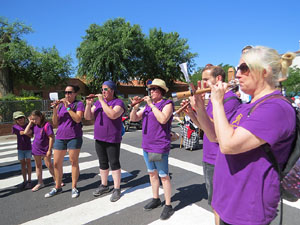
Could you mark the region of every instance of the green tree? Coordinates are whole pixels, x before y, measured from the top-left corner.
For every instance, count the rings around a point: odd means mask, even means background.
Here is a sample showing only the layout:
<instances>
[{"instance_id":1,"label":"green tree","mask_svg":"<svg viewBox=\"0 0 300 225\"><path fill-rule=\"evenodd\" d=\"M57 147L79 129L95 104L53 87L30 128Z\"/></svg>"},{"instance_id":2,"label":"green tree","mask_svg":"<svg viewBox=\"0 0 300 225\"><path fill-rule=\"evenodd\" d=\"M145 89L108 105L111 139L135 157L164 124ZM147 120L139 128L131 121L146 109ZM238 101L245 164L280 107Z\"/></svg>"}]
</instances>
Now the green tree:
<instances>
[{"instance_id":1,"label":"green tree","mask_svg":"<svg viewBox=\"0 0 300 225\"><path fill-rule=\"evenodd\" d=\"M184 82L184 77L180 69L179 64L186 62L188 62L188 71L191 72L195 65L193 59L197 54L189 52L189 47L186 39L181 38L177 32L165 33L160 29L152 28L154 29L150 29L149 36L145 38L145 50L143 58L143 67L144 67L142 76L140 76L140 80L146 81L147 79L162 78L170 88L174 84L174 80L183 80Z\"/></svg>"},{"instance_id":2,"label":"green tree","mask_svg":"<svg viewBox=\"0 0 300 225\"><path fill-rule=\"evenodd\" d=\"M289 69L289 75L287 80L282 83L282 84L285 89L287 94L296 95L300 92L300 68L294 67L293 67Z\"/></svg>"},{"instance_id":3,"label":"green tree","mask_svg":"<svg viewBox=\"0 0 300 225\"><path fill-rule=\"evenodd\" d=\"M32 46L28 45L26 41L22 39L22 35L32 32L32 29L20 22L8 23L6 19L0 17L0 91L2 96L12 92L14 85L24 82L35 85L40 87L44 86L45 87L56 85L60 83L72 73L71 57L68 55L64 57L60 57L56 47L48 48L44 48L40 50L37 49Z\"/></svg>"},{"instance_id":4,"label":"green tree","mask_svg":"<svg viewBox=\"0 0 300 225\"><path fill-rule=\"evenodd\" d=\"M91 91L99 90L104 80L112 80L116 82L122 81L127 82L141 74L141 69L143 50L143 40L144 36L139 25L132 25L123 18L118 18L113 20L109 20L101 26L95 24L91 24L87 31L80 45L77 49L77 57L79 62L78 69L78 76L85 76L89 84Z\"/></svg>"}]
</instances>

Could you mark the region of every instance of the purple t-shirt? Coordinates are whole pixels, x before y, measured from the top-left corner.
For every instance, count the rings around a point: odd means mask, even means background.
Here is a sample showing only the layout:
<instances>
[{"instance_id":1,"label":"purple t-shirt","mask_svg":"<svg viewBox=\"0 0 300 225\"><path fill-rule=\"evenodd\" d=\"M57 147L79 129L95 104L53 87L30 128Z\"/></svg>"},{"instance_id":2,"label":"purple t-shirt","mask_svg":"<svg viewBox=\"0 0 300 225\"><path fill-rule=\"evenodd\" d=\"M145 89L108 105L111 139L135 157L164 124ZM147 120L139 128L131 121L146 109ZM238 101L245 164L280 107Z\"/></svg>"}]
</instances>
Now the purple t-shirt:
<instances>
[{"instance_id":1,"label":"purple t-shirt","mask_svg":"<svg viewBox=\"0 0 300 225\"><path fill-rule=\"evenodd\" d=\"M143 124L142 128L143 136L142 147L145 151L149 152L162 153L167 153L170 151L171 135L171 125L173 117L172 115L169 120L166 124L160 124L157 120L151 108L147 105L146 106L142 116L143 120ZM174 110L174 105L172 101L163 99L159 102L154 104L161 112L166 104L172 104L173 108L173 112Z\"/></svg>"},{"instance_id":2,"label":"purple t-shirt","mask_svg":"<svg viewBox=\"0 0 300 225\"><path fill-rule=\"evenodd\" d=\"M212 206L220 216L224 222L232 224L249 225L258 225L270 223L276 215L277 206L280 199L279 184L280 186L278 174L273 167L262 147L259 147L246 152L234 155L226 155L219 152L216 159L214 174L214 188ZM248 118L247 114L255 103L243 104L238 108L237 112L231 120L232 127L242 127L258 137L264 140L270 145L275 156L280 165L286 162L288 157L295 134L296 119L294 110L285 100L274 98L276 99L269 99L262 103L253 111ZM274 92L256 101L258 101L272 94L280 94L279 90Z\"/></svg>"},{"instance_id":3,"label":"purple t-shirt","mask_svg":"<svg viewBox=\"0 0 300 225\"><path fill-rule=\"evenodd\" d=\"M122 139L122 115L119 117L113 120L108 117L104 112L101 104L98 99L95 103L95 108L96 106L94 113L95 120L94 131L94 139L105 142L112 143L120 143ZM122 100L117 98L114 99L108 102L105 101L109 107L114 108L115 106L119 106L123 108L125 113L125 106Z\"/></svg>"},{"instance_id":4,"label":"purple t-shirt","mask_svg":"<svg viewBox=\"0 0 300 225\"><path fill-rule=\"evenodd\" d=\"M34 138L32 146L32 154L35 155L46 155L47 152L49 147L49 136L53 134L54 134L52 125L50 123L46 122L43 127L39 127L38 125L34 125L33 128Z\"/></svg>"},{"instance_id":5,"label":"purple t-shirt","mask_svg":"<svg viewBox=\"0 0 300 225\"><path fill-rule=\"evenodd\" d=\"M17 146L18 150L32 150L31 139L29 136L25 135L21 135L20 132L20 131L24 131L27 125L21 126L17 124L14 124L12 128L12 133L17 135Z\"/></svg>"},{"instance_id":6,"label":"purple t-shirt","mask_svg":"<svg viewBox=\"0 0 300 225\"><path fill-rule=\"evenodd\" d=\"M82 124L80 123L76 123L72 118L64 105L65 104L61 104L60 108L58 111L58 122L59 120L58 128L56 134L56 139L69 140L75 138L82 137L83 134L82 129ZM84 105L81 101L77 101L77 105L76 112L79 111L83 111L84 113ZM68 106L75 112L75 101Z\"/></svg>"},{"instance_id":7,"label":"purple t-shirt","mask_svg":"<svg viewBox=\"0 0 300 225\"><path fill-rule=\"evenodd\" d=\"M219 151L219 147L218 143L214 142L210 142L208 138L204 132L203 141L203 161L210 164L214 165L217 153ZM224 108L227 119L230 119L236 111L237 107L240 105L240 101L238 100L236 95L231 91L230 91L224 94L224 100L231 98L233 99L230 99L224 103ZM213 109L211 101L209 100L206 110L209 117L213 119ZM235 97L237 98L232 98Z\"/></svg>"}]
</instances>

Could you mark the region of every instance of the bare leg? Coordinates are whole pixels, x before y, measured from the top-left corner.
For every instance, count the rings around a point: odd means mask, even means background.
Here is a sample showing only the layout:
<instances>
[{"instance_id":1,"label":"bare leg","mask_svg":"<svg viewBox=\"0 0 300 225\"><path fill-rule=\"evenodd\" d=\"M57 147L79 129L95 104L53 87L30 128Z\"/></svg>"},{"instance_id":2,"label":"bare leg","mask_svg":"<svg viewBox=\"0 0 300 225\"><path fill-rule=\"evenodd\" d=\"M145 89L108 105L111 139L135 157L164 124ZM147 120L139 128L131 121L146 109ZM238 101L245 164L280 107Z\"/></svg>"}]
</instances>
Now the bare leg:
<instances>
[{"instance_id":1,"label":"bare leg","mask_svg":"<svg viewBox=\"0 0 300 225\"><path fill-rule=\"evenodd\" d=\"M26 164L25 159L21 160L20 159L21 169L22 175L24 183L27 181L26 170Z\"/></svg>"},{"instance_id":2,"label":"bare leg","mask_svg":"<svg viewBox=\"0 0 300 225\"><path fill-rule=\"evenodd\" d=\"M120 189L121 173L121 169L116 170L112 171L112 175L114 183L114 189Z\"/></svg>"},{"instance_id":3,"label":"bare leg","mask_svg":"<svg viewBox=\"0 0 300 225\"><path fill-rule=\"evenodd\" d=\"M32 172L31 159L26 159L27 170L28 178L28 182L31 182L31 174Z\"/></svg>"},{"instance_id":4,"label":"bare leg","mask_svg":"<svg viewBox=\"0 0 300 225\"><path fill-rule=\"evenodd\" d=\"M101 184L107 186L108 182L108 179L109 169L105 170L100 169Z\"/></svg>"},{"instance_id":5,"label":"bare leg","mask_svg":"<svg viewBox=\"0 0 300 225\"><path fill-rule=\"evenodd\" d=\"M64 157L67 151L68 150L54 150L54 165L55 183L56 183L55 186L56 189L61 188L62 176L63 175L62 172L63 171L62 168Z\"/></svg>"},{"instance_id":6,"label":"bare leg","mask_svg":"<svg viewBox=\"0 0 300 225\"><path fill-rule=\"evenodd\" d=\"M165 205L171 205L171 186L170 177L168 176L164 176L166 177L161 177L163 187L164 191L165 203Z\"/></svg>"},{"instance_id":7,"label":"bare leg","mask_svg":"<svg viewBox=\"0 0 300 225\"><path fill-rule=\"evenodd\" d=\"M79 167L78 157L79 158L80 149L75 149L73 150L69 150L69 158L71 163L72 169L72 188L76 188L77 187L77 183L79 176L80 172Z\"/></svg>"},{"instance_id":8,"label":"bare leg","mask_svg":"<svg viewBox=\"0 0 300 225\"><path fill-rule=\"evenodd\" d=\"M48 168L50 173L52 176L55 182L55 177L53 164L52 164L51 160L51 156L49 157L45 156L44 159L45 164L47 168Z\"/></svg>"},{"instance_id":9,"label":"bare leg","mask_svg":"<svg viewBox=\"0 0 300 225\"><path fill-rule=\"evenodd\" d=\"M42 184L43 183L42 174L42 156L35 156L37 155L34 156L36 168L36 172L38 180L38 184Z\"/></svg>"},{"instance_id":10,"label":"bare leg","mask_svg":"<svg viewBox=\"0 0 300 225\"><path fill-rule=\"evenodd\" d=\"M159 179L157 171L153 171L155 172L149 172L150 182L152 187L153 197L154 198L156 199L159 198L159 185L160 187Z\"/></svg>"}]
</instances>

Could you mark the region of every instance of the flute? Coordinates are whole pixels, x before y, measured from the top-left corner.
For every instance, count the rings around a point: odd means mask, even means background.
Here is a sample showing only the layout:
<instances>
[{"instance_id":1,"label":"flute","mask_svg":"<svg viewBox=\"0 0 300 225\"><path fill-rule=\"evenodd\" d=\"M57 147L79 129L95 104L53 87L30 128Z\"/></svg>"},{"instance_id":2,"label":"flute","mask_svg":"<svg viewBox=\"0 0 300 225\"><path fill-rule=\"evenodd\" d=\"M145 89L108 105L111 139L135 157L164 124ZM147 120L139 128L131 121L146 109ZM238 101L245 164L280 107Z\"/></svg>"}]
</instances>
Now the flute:
<instances>
[{"instance_id":1,"label":"flute","mask_svg":"<svg viewBox=\"0 0 300 225\"><path fill-rule=\"evenodd\" d=\"M60 100L58 100L58 101L51 103L50 108L52 109L64 101Z\"/></svg>"},{"instance_id":2,"label":"flute","mask_svg":"<svg viewBox=\"0 0 300 225\"><path fill-rule=\"evenodd\" d=\"M141 99L136 102L134 103L131 103L131 107L133 107L138 104L144 101L144 99Z\"/></svg>"},{"instance_id":3,"label":"flute","mask_svg":"<svg viewBox=\"0 0 300 225\"><path fill-rule=\"evenodd\" d=\"M190 102L187 102L187 103L177 110L178 111L173 112L173 116L175 116L177 113L179 115L181 112L189 106L190 106Z\"/></svg>"},{"instance_id":4,"label":"flute","mask_svg":"<svg viewBox=\"0 0 300 225\"><path fill-rule=\"evenodd\" d=\"M178 92L172 93L172 98L176 101L180 99L186 98L192 96L192 95L196 95L204 93L211 92L211 88L205 88L203 89L198 89L195 91L191 90L183 92ZM230 87L229 91L230 90L235 89L239 84L238 80L233 80L228 83L228 87Z\"/></svg>"},{"instance_id":5,"label":"flute","mask_svg":"<svg viewBox=\"0 0 300 225\"><path fill-rule=\"evenodd\" d=\"M82 100L93 99L91 98L95 98L99 97L94 94L90 94L90 95L83 97L82 96Z\"/></svg>"}]
</instances>

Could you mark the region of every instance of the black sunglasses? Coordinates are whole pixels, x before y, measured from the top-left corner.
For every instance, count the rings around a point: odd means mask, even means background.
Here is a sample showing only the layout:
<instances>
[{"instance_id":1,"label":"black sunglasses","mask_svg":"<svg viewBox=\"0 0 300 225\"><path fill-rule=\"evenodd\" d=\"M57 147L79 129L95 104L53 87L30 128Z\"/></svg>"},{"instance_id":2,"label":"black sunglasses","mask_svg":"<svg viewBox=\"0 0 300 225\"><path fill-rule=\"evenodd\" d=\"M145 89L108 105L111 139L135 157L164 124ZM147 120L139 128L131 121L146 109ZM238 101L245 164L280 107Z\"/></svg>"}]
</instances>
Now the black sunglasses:
<instances>
[{"instance_id":1,"label":"black sunglasses","mask_svg":"<svg viewBox=\"0 0 300 225\"><path fill-rule=\"evenodd\" d=\"M237 68L237 72L239 70L242 72L240 73L245 73L249 71L249 68L247 64L245 63L240 64Z\"/></svg>"},{"instance_id":2,"label":"black sunglasses","mask_svg":"<svg viewBox=\"0 0 300 225\"><path fill-rule=\"evenodd\" d=\"M152 87L154 88L149 88L149 91L154 91L159 90L159 87Z\"/></svg>"},{"instance_id":3,"label":"black sunglasses","mask_svg":"<svg viewBox=\"0 0 300 225\"><path fill-rule=\"evenodd\" d=\"M70 91L66 91L63 93L67 94L71 94L75 92Z\"/></svg>"}]
</instances>

